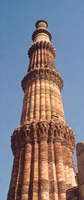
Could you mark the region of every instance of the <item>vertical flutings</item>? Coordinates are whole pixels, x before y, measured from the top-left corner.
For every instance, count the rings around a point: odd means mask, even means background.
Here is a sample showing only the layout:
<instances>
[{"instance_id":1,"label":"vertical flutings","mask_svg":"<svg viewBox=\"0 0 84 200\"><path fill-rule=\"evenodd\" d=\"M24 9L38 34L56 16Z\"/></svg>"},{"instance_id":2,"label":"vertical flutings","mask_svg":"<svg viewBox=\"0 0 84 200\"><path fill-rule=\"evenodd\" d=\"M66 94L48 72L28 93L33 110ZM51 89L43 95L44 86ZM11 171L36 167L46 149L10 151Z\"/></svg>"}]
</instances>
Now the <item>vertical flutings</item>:
<instances>
[{"instance_id":1,"label":"vertical flutings","mask_svg":"<svg viewBox=\"0 0 84 200\"><path fill-rule=\"evenodd\" d=\"M56 116L55 105L55 103L54 90L52 81L50 81L50 95L51 109L51 118L54 116Z\"/></svg>"},{"instance_id":2,"label":"vertical flutings","mask_svg":"<svg viewBox=\"0 0 84 200\"><path fill-rule=\"evenodd\" d=\"M54 147L55 155L56 169L57 178L58 190L58 196L59 198L57 199L62 200L66 200L66 189L65 178L64 167L63 163L62 150L61 141L60 140L56 141L58 140L54 140Z\"/></svg>"},{"instance_id":3,"label":"vertical flutings","mask_svg":"<svg viewBox=\"0 0 84 200\"><path fill-rule=\"evenodd\" d=\"M38 49L37 52L38 50L37 56L38 54L38 70L40 67L40 44L38 44Z\"/></svg>"},{"instance_id":4,"label":"vertical flutings","mask_svg":"<svg viewBox=\"0 0 84 200\"><path fill-rule=\"evenodd\" d=\"M31 70L34 69L34 60L35 52L32 53L31 62Z\"/></svg>"},{"instance_id":5,"label":"vertical flutings","mask_svg":"<svg viewBox=\"0 0 84 200\"><path fill-rule=\"evenodd\" d=\"M19 163L20 154L20 150L16 151L14 155L14 159L12 173L10 184L10 188L8 194L7 200L9 200L14 199L15 195L15 190L17 182L18 171Z\"/></svg>"},{"instance_id":6,"label":"vertical flutings","mask_svg":"<svg viewBox=\"0 0 84 200\"><path fill-rule=\"evenodd\" d=\"M35 54L34 65L34 69L38 68L37 67L37 49L35 49Z\"/></svg>"},{"instance_id":7,"label":"vertical flutings","mask_svg":"<svg viewBox=\"0 0 84 200\"><path fill-rule=\"evenodd\" d=\"M35 116L35 120L39 120L40 116L40 82L39 78L37 78L35 84L35 106L34 110Z\"/></svg>"},{"instance_id":8,"label":"vertical flutings","mask_svg":"<svg viewBox=\"0 0 84 200\"><path fill-rule=\"evenodd\" d=\"M38 166L39 168L38 163L38 143L36 139L35 139L33 144L34 146L33 159L34 163L33 172L33 178L32 183L33 181L33 185L32 188L33 186L32 191L32 200L38 200Z\"/></svg>"},{"instance_id":9,"label":"vertical flutings","mask_svg":"<svg viewBox=\"0 0 84 200\"><path fill-rule=\"evenodd\" d=\"M28 200L29 198L29 194L30 180L31 165L32 150L32 146L31 143L27 143L25 146L25 150L24 161L23 176L22 187L21 192L22 190L21 195L21 200Z\"/></svg>"},{"instance_id":10,"label":"vertical flutings","mask_svg":"<svg viewBox=\"0 0 84 200\"><path fill-rule=\"evenodd\" d=\"M48 162L49 176L49 200L55 199L53 200L58 200L58 195L57 180L56 172L55 161L54 149L53 142L53 135L51 132L52 136L52 139L51 137L48 143ZM52 132L54 131L52 130L51 130Z\"/></svg>"},{"instance_id":11,"label":"vertical flutings","mask_svg":"<svg viewBox=\"0 0 84 200\"><path fill-rule=\"evenodd\" d=\"M46 140L41 140L39 144L39 199L41 200L45 200L43 199L48 200L49 200L49 187L48 172L48 144Z\"/></svg>"},{"instance_id":12,"label":"vertical flutings","mask_svg":"<svg viewBox=\"0 0 84 200\"><path fill-rule=\"evenodd\" d=\"M50 94L49 81L47 78L45 81L45 105L46 109L45 107L46 115L46 119L49 120L51 119L51 111L50 98Z\"/></svg>"},{"instance_id":13,"label":"vertical flutings","mask_svg":"<svg viewBox=\"0 0 84 200\"><path fill-rule=\"evenodd\" d=\"M17 179L15 189L15 193L14 200L20 200L21 198L21 188L22 184L23 172L24 156L24 149L22 148L21 147L19 161L18 170Z\"/></svg>"},{"instance_id":14,"label":"vertical flutings","mask_svg":"<svg viewBox=\"0 0 84 200\"><path fill-rule=\"evenodd\" d=\"M35 82L36 81L32 80L31 90L30 99L30 109L29 118L31 122L34 118L34 110L35 96Z\"/></svg>"},{"instance_id":15,"label":"vertical flutings","mask_svg":"<svg viewBox=\"0 0 84 200\"><path fill-rule=\"evenodd\" d=\"M31 86L31 82L29 80L28 89L28 97L27 102L26 115L26 122L28 120L29 122L29 118L30 106L30 96Z\"/></svg>"},{"instance_id":16,"label":"vertical flutings","mask_svg":"<svg viewBox=\"0 0 84 200\"><path fill-rule=\"evenodd\" d=\"M40 82L40 117L43 121L45 118L45 83L44 79L41 79Z\"/></svg>"}]
</instances>

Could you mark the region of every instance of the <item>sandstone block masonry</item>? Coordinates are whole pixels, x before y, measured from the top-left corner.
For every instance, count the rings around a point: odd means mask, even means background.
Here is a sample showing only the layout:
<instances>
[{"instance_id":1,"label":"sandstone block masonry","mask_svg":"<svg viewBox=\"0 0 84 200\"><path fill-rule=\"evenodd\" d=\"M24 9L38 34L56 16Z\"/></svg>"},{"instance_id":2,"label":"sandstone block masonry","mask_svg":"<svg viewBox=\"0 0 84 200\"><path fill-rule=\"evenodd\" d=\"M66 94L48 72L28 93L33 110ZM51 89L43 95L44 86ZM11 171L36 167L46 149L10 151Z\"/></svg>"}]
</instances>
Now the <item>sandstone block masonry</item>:
<instances>
[{"instance_id":1,"label":"sandstone block masonry","mask_svg":"<svg viewBox=\"0 0 84 200\"><path fill-rule=\"evenodd\" d=\"M55 64L56 51L54 47L51 43L51 34L48 28L47 22L43 20L39 20L36 24L36 29L32 35L33 43L28 51L28 55L30 60L27 74L24 77L22 81L22 88L24 92L24 96L23 103L20 125L14 131L11 136L11 145L14 157L14 161L10 184L7 200L66 200L66 190L77 186L76 179L76 174L73 159L73 155L75 144L75 135L71 128L67 126L65 119L63 105L61 95L61 91L63 87L63 80L57 71Z\"/></svg>"}]
</instances>

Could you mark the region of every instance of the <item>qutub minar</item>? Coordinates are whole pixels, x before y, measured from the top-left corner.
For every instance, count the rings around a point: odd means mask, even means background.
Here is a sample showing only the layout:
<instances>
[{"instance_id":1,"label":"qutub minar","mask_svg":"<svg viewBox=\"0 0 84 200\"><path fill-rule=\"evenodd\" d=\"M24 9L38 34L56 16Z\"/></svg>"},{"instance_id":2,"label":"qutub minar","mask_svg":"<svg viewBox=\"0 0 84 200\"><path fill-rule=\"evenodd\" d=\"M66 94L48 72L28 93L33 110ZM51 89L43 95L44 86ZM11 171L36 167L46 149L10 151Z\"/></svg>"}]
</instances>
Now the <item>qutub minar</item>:
<instances>
[{"instance_id":1,"label":"qutub minar","mask_svg":"<svg viewBox=\"0 0 84 200\"><path fill-rule=\"evenodd\" d=\"M48 25L47 22L43 20L36 21L36 29L33 33L32 37L33 43L28 51L28 55L30 59L28 71L22 81L22 88L24 92L24 96L22 112L20 125L14 131L11 137L11 145L14 157L14 161L13 166L10 184L7 200L72 200L77 200L79 199L84 200L84 179L84 175L79 176L79 181L77 181L77 173L76 175L73 159L73 155L75 144L75 135L71 128L67 126L65 119L62 101L61 95L61 91L63 87L63 80L57 71L54 60L56 55L56 51L54 47L51 43L51 32L47 29ZM83 162L84 156L80 155L84 154L84 147L83 143L79 143L77 153L78 159L79 173L80 171L80 167Z\"/></svg>"}]
</instances>

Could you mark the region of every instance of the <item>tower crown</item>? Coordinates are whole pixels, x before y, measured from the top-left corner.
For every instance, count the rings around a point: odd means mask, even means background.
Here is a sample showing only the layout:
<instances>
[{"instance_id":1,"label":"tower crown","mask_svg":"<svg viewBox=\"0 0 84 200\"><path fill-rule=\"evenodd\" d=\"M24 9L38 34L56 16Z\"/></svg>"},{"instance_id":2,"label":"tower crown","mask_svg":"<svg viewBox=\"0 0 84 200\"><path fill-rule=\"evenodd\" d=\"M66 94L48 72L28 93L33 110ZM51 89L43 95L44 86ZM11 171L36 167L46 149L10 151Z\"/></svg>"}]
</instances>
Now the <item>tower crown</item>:
<instances>
[{"instance_id":1,"label":"tower crown","mask_svg":"<svg viewBox=\"0 0 84 200\"><path fill-rule=\"evenodd\" d=\"M48 27L48 23L44 20L40 20L36 22L36 29L33 33L32 35L32 39L34 42L45 41L50 42L51 40L51 36L52 38L50 31L46 28Z\"/></svg>"}]
</instances>

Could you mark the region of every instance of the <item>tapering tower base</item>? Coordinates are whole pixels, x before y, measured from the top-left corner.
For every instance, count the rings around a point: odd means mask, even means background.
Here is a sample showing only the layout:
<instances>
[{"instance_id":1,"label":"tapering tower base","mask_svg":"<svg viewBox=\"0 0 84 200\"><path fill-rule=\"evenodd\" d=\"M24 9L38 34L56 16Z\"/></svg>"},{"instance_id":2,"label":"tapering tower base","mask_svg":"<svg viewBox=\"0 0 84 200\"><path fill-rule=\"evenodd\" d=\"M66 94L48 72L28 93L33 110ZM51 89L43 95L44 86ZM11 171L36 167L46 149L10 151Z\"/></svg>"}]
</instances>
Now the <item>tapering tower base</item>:
<instances>
[{"instance_id":1,"label":"tapering tower base","mask_svg":"<svg viewBox=\"0 0 84 200\"><path fill-rule=\"evenodd\" d=\"M14 156L14 161L11 181L10 185L10 189L8 195L8 200L13 200L11 199L18 200L29 200L27 199L36 200L57 200L57 199L61 200L65 200L66 198L66 189L70 188L76 185L75 176L75 172L73 160L74 140L75 142L74 134L70 128L63 124L58 122L53 121L47 122L49 121L38 121L40 122L35 122L29 123L19 127L19 128L15 130L12 136L12 148Z\"/></svg>"}]
</instances>

